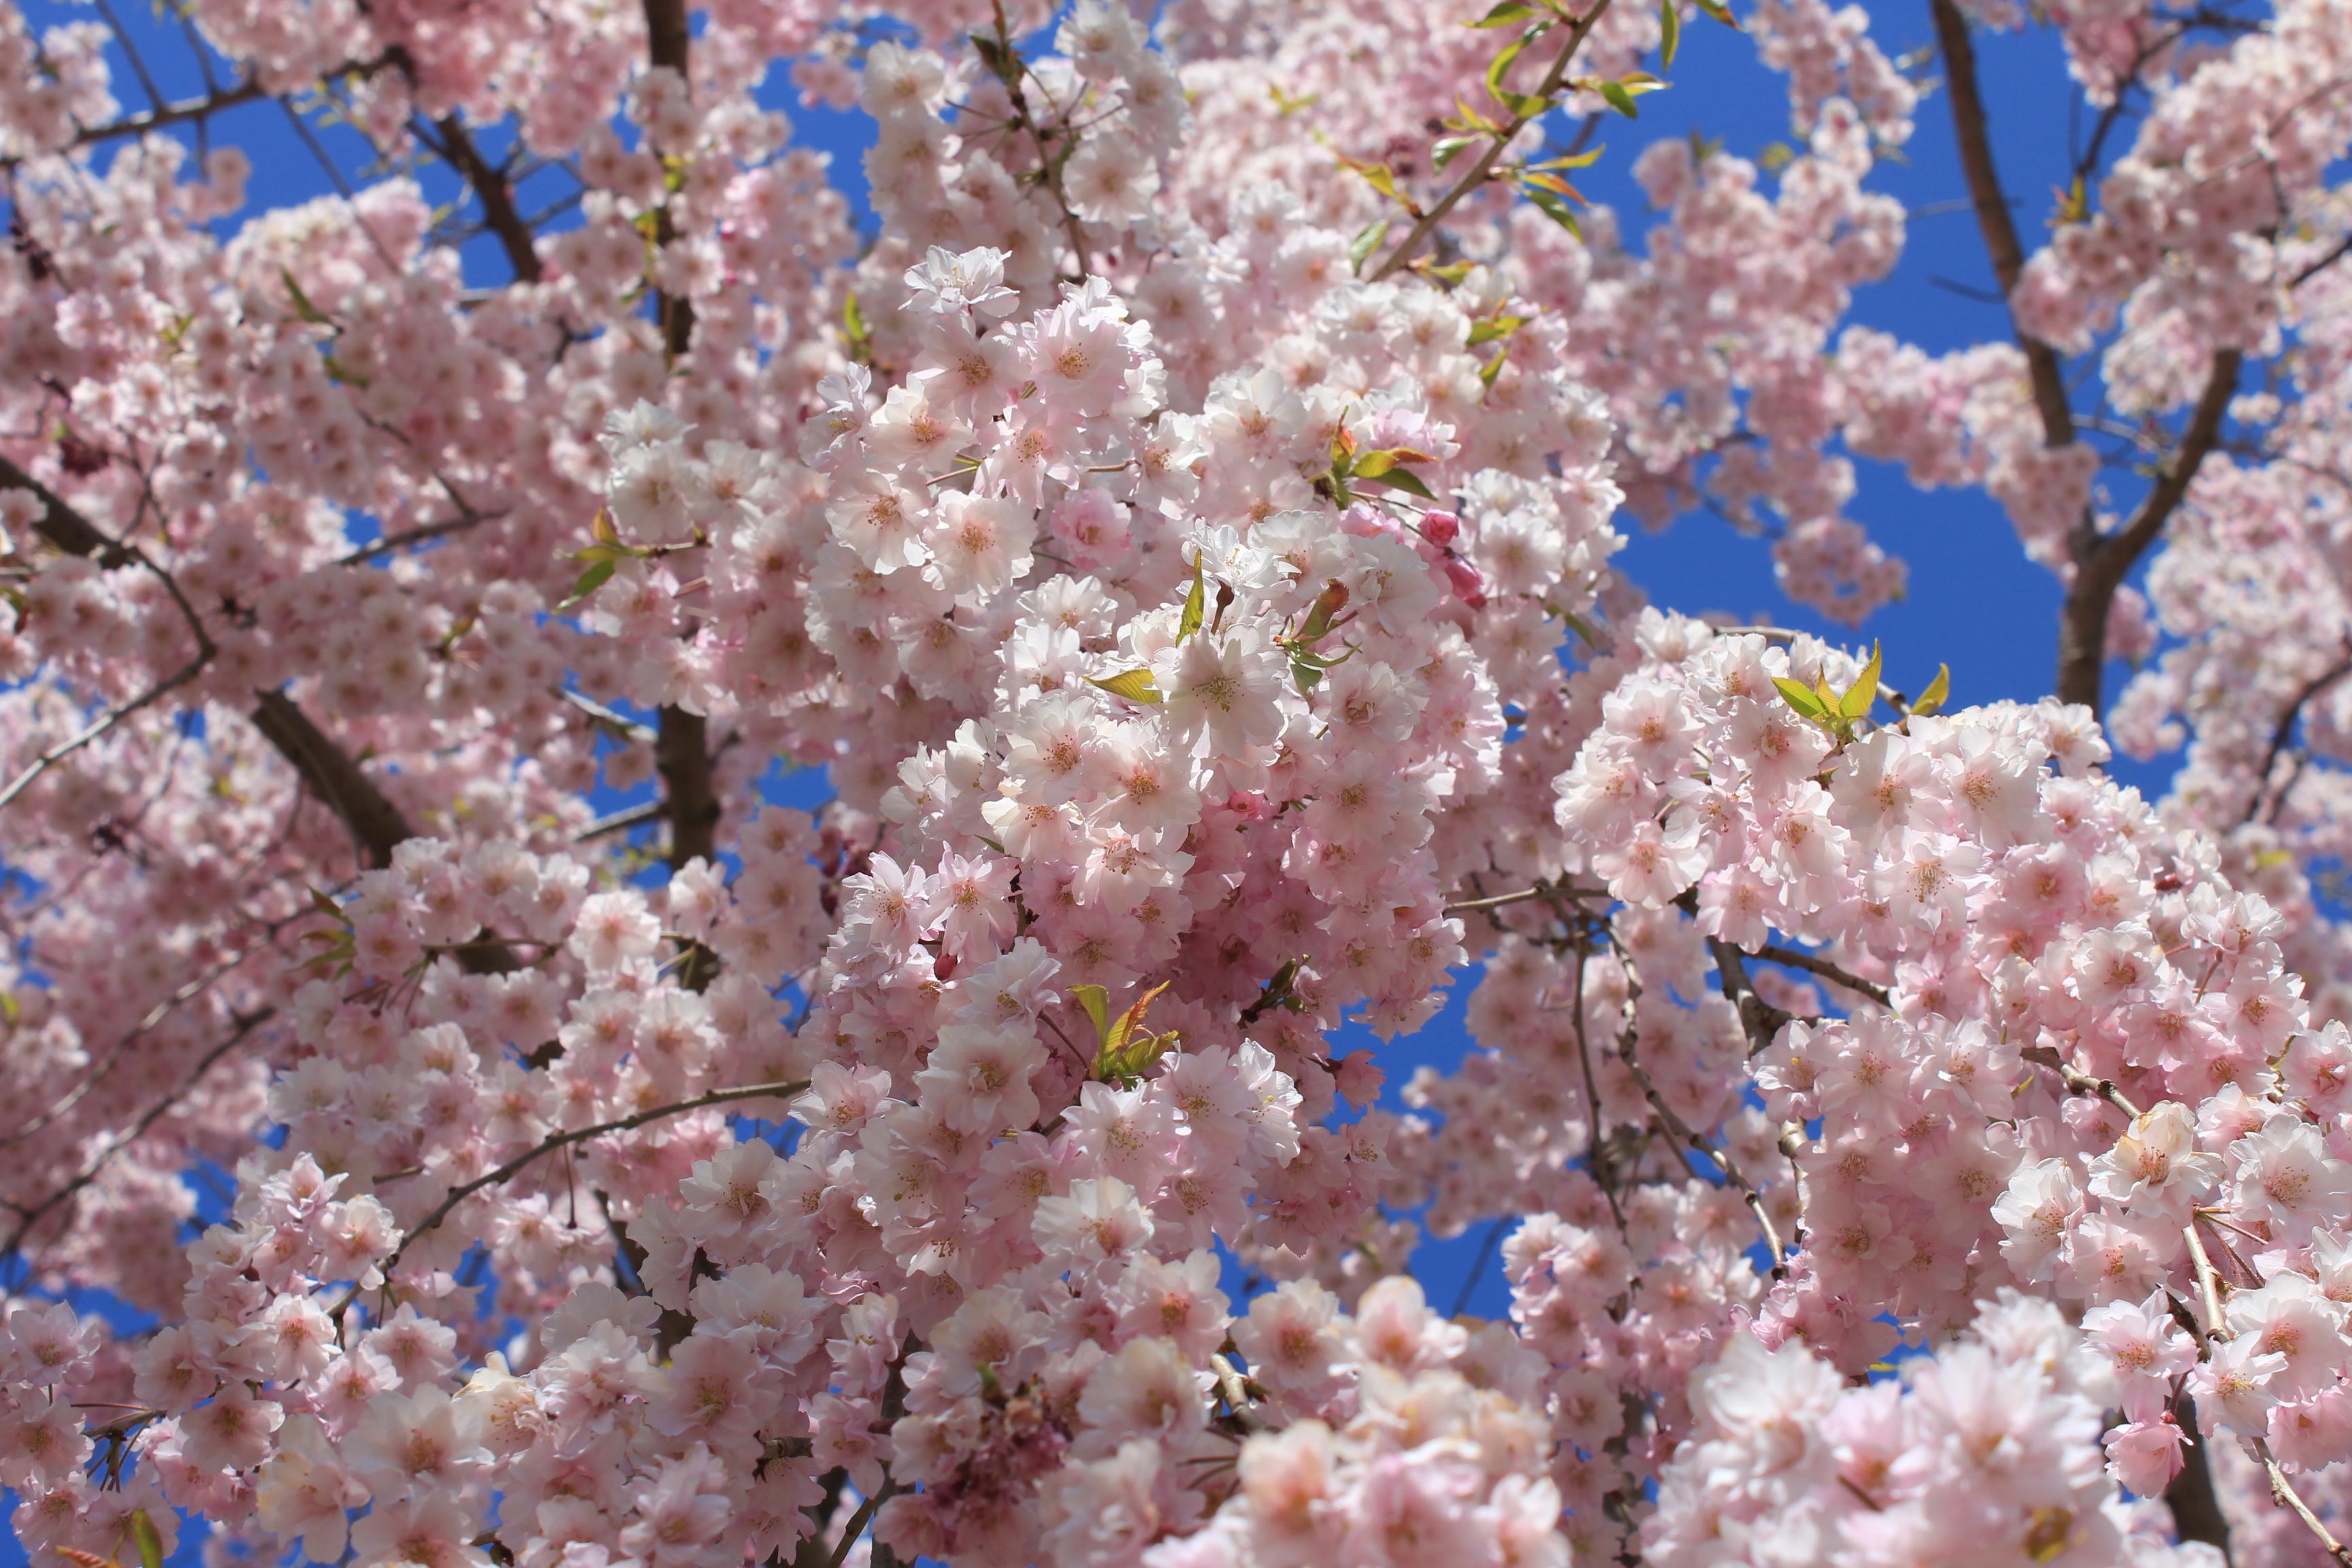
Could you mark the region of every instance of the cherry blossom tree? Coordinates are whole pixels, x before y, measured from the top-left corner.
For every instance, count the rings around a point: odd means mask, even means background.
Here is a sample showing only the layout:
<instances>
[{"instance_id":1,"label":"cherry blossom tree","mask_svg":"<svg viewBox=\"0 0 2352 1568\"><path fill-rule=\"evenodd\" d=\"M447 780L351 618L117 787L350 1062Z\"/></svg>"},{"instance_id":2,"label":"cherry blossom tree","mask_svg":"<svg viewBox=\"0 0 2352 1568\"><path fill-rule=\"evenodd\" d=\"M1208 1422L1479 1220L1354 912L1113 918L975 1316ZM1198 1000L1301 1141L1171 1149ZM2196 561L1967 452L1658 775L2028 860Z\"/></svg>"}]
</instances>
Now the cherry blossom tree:
<instances>
[{"instance_id":1,"label":"cherry blossom tree","mask_svg":"<svg viewBox=\"0 0 2352 1568\"><path fill-rule=\"evenodd\" d=\"M2352 1563L2352 942L2334 884L2352 840L2351 7L1928 0L1933 58L1890 58L1862 10L1808 0L1171 0L1147 19L1118 0L650 1L190 0L160 21L0 2L0 1484L40 1568L261 1558L386 1568L1046 1563L1057 1568ZM1894 669L1859 640L1906 573L1857 520L1857 458L1992 497L2064 595L2047 700L1956 708L1947 673ZM1939 355L1848 320L1902 253L1907 214L1870 183L1925 114L1947 115L2010 335ZM1657 218L1642 233L1575 187L1682 52L1704 47L1786 76L1792 141L1774 168L1678 138L1630 155ZM1628 534L1706 508L1769 534L1780 588L1852 639L1690 617L1613 563ZM2029 237L1995 157L1978 40L2031 26L2064 51L2088 132L2054 223ZM1508 1319L1442 1310L1411 1271L1416 1240L1477 1230L1500 1249ZM872 233L761 86L870 116ZM339 194L271 206L230 130L314 147ZM1459 988L1474 1048L1381 1103L1394 1054ZM2110 777L2111 748L2184 759L2160 800ZM170 98L148 56L177 32L206 87ZM777 773L824 768L832 798L814 814L774 804Z\"/></svg>"}]
</instances>

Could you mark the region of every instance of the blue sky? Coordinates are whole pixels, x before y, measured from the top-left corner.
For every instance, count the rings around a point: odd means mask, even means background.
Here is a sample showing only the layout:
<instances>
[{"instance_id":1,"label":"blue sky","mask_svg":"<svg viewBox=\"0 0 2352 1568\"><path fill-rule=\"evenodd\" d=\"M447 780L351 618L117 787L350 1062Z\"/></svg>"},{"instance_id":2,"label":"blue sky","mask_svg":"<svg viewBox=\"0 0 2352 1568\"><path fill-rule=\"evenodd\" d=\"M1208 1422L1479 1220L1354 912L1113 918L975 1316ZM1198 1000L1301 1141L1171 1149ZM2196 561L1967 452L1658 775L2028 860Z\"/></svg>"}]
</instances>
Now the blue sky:
<instances>
[{"instance_id":1,"label":"blue sky","mask_svg":"<svg viewBox=\"0 0 2352 1568\"><path fill-rule=\"evenodd\" d=\"M1999 507L1979 492L1916 492L1897 469L1865 463L1850 513L1910 564L1911 594L1866 622L1862 636L1885 641L1890 680L1916 687L1942 661L1952 667L1953 706L1998 698L2036 699L2052 688L2059 591L2048 574L2027 562ZM1851 319L1938 352L2007 335L2003 311L1958 289L1990 291L1992 282L1953 151L1948 100L1933 92L1920 103L1917 132L1903 162L1882 163L1868 182L1914 212L1904 258L1892 279L1858 294ZM1592 199L1616 207L1629 237L1653 220L1629 168L1649 141L1696 132L1748 157L1789 136L1785 82L1759 65L1748 39L1696 19L1687 25L1668 91L1643 99L1640 123L1609 125L1607 156L1578 182ZM2070 88L2054 37L2041 32L1979 40L1998 158L2027 245L2033 245L2070 162ZM1622 563L1659 604L1837 633L1776 591L1768 545L1702 512L1654 535L1635 528ZM318 157L273 103L255 103L219 117L215 140L241 146L254 162L248 212L311 198L334 189ZM863 207L857 154L869 138L863 116L801 109L780 77L761 95L793 116L801 142L835 153L835 177ZM121 7L166 98L192 96L204 86L181 35L136 5ZM1382 1054L1392 1092L1422 1061L1450 1067L1467 1045L1459 1022L1466 976L1452 1005L1430 1029ZM1415 1263L1434 1301L1450 1307L1477 1250L1476 1237L1425 1247ZM1871 5L1875 38L1894 57L1933 43L1925 0ZM1498 1315L1507 1302L1498 1266L1488 1258L1467 1299L1472 1311ZM364 164L355 135L321 126L318 143L346 169ZM36 27L90 16L85 6L26 0ZM506 276L493 241L468 247L468 267L487 281ZM2170 768L2122 763L2121 776L2154 790ZM117 96L140 107L137 82L118 57ZM438 170L426 178L435 201L454 196L456 184ZM0 1537L0 1568L24 1561L12 1537ZM817 781L798 779L789 793L806 805Z\"/></svg>"}]
</instances>

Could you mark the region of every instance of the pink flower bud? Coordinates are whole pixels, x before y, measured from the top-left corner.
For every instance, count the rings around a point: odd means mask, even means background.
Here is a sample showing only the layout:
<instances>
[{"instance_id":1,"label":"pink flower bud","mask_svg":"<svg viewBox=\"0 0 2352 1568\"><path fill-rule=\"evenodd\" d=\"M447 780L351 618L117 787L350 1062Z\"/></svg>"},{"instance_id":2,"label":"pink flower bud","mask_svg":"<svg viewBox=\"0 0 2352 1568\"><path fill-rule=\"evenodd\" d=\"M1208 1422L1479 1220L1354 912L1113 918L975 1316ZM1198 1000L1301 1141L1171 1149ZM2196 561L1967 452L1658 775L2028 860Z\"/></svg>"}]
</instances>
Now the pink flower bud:
<instances>
[{"instance_id":1,"label":"pink flower bud","mask_svg":"<svg viewBox=\"0 0 2352 1568\"><path fill-rule=\"evenodd\" d=\"M1459 557L1448 557L1444 563L1444 571L1455 594L1465 605L1474 609L1483 607L1486 600L1483 576L1474 564Z\"/></svg>"}]
</instances>

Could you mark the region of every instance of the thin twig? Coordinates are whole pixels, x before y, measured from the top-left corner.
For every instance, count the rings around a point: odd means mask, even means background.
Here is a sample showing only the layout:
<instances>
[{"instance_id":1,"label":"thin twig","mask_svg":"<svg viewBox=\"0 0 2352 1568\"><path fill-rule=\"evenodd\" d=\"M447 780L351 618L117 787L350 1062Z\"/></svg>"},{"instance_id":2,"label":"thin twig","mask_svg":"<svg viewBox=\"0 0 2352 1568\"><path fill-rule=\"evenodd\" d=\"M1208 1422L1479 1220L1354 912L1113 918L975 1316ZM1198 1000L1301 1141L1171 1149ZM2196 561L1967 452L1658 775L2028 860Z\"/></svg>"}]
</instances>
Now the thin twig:
<instances>
[{"instance_id":1,"label":"thin twig","mask_svg":"<svg viewBox=\"0 0 2352 1568\"><path fill-rule=\"evenodd\" d=\"M1692 1129L1674 1110L1639 1061L1634 1047L1638 1037L1637 1006L1642 990L1630 955L1620 950L1619 961L1625 969L1629 982L1625 1027L1619 1040L1619 1057L1671 1135L1714 1163L1726 1181L1739 1191L1757 1221L1773 1261L1771 1277L1777 1280L1787 1277L1786 1251L1758 1190L1744 1175L1729 1153Z\"/></svg>"},{"instance_id":2,"label":"thin twig","mask_svg":"<svg viewBox=\"0 0 2352 1568\"><path fill-rule=\"evenodd\" d=\"M154 1005L130 1031L119 1037L94 1067L60 1100L24 1126L0 1136L0 1149L27 1140L65 1117L101 1082L129 1047L158 1026L172 1011L214 986L267 944L257 943L188 983ZM303 918L311 912L307 906L288 920ZM288 921L278 921L268 928L272 936Z\"/></svg>"},{"instance_id":3,"label":"thin twig","mask_svg":"<svg viewBox=\"0 0 2352 1568\"><path fill-rule=\"evenodd\" d=\"M1448 1314L1450 1318L1459 1318L1465 1313L1482 1272L1493 1256L1504 1232L1514 1216L1507 1214L1496 1216L1487 1228L1481 1241L1478 1251L1471 1263L1458 1289Z\"/></svg>"},{"instance_id":4,"label":"thin twig","mask_svg":"<svg viewBox=\"0 0 2352 1568\"><path fill-rule=\"evenodd\" d=\"M437 1227L461 1203L481 1190L507 1181L545 1155L585 1141L638 1128L650 1122L719 1104L755 1099L795 1097L809 1088L805 1079L717 1090L691 1100L649 1109L625 1117L554 1135L491 1171L457 1187L409 1231L380 1268L387 1279L409 1247L425 1234ZM361 1292L356 1284L332 1311L338 1321Z\"/></svg>"},{"instance_id":5,"label":"thin twig","mask_svg":"<svg viewBox=\"0 0 2352 1568\"><path fill-rule=\"evenodd\" d=\"M885 1484L872 1495L862 1500L859 1507L845 1525L841 1537L828 1562L828 1568L840 1568L880 1506L897 1489L886 1477Z\"/></svg>"},{"instance_id":6,"label":"thin twig","mask_svg":"<svg viewBox=\"0 0 2352 1568\"><path fill-rule=\"evenodd\" d=\"M583 843L660 819L667 814L667 802L661 800L653 800L596 818L574 835L574 843Z\"/></svg>"},{"instance_id":7,"label":"thin twig","mask_svg":"<svg viewBox=\"0 0 2352 1568\"><path fill-rule=\"evenodd\" d=\"M2352 1568L2352 1553L2315 1514L2292 1484L2262 1435L2251 1435L2248 1439L2265 1469L2274 1504L2288 1509L2306 1526L2326 1553L2342 1568ZM2206 1313L2206 1323L2199 1337L2200 1360L2210 1360L2211 1345L2234 1337L2222 1314L2216 1274L2192 1216L2184 1232Z\"/></svg>"},{"instance_id":8,"label":"thin twig","mask_svg":"<svg viewBox=\"0 0 2352 1568\"><path fill-rule=\"evenodd\" d=\"M2059 1075L2070 1094L2102 1100L2135 1121L2143 1113L2111 1080L2084 1072L2066 1060L2053 1047L2028 1047L2019 1052L2021 1059L2050 1069Z\"/></svg>"},{"instance_id":9,"label":"thin twig","mask_svg":"<svg viewBox=\"0 0 2352 1568\"><path fill-rule=\"evenodd\" d=\"M1575 973L1571 1001L1572 1016L1590 1120L1587 1161L1611 1210L1613 1222L1622 1237L1628 1235L1626 1223L1616 1190L1616 1173L1613 1163L1603 1157L1604 1120L1591 1055L1585 1015L1586 969L1590 956L1583 928L1578 926L1575 930Z\"/></svg>"},{"instance_id":10,"label":"thin twig","mask_svg":"<svg viewBox=\"0 0 2352 1568\"><path fill-rule=\"evenodd\" d=\"M1370 275L1370 281L1381 280L1408 262L1456 205L1485 182L1507 146L1526 126L1550 110L1552 100L1583 41L1608 9L1611 0L1598 0L1591 11L1570 26L1569 37L1534 93L1529 96L1542 106L1534 113L1515 113L1501 132L1493 135L1462 176L1445 192Z\"/></svg>"},{"instance_id":11,"label":"thin twig","mask_svg":"<svg viewBox=\"0 0 2352 1568\"><path fill-rule=\"evenodd\" d=\"M1018 53L1002 0L994 0L995 43L1000 58L1013 68L1000 75L1013 112L1013 122L1027 132L1038 157L1040 187L1052 196L1063 216L1066 237L1072 248L1076 280L1083 281L1090 270L1090 257L1079 218L1068 202L1059 163L1046 145L1046 133L1036 122L1021 79L1030 74L1027 63Z\"/></svg>"},{"instance_id":12,"label":"thin twig","mask_svg":"<svg viewBox=\"0 0 2352 1568\"><path fill-rule=\"evenodd\" d=\"M447 536L469 530L482 523L506 515L503 510L488 512L473 512L421 525L383 536L337 559L336 565L356 565L411 545Z\"/></svg>"},{"instance_id":13,"label":"thin twig","mask_svg":"<svg viewBox=\"0 0 2352 1568\"><path fill-rule=\"evenodd\" d=\"M2273 796L2270 790L2270 779L2305 707L2321 691L2352 671L2352 651L2348 651L2346 658L2306 683L2281 715L2275 726L2263 764L2254 776L2257 785L2242 821L2249 823L2264 815L2274 815L2284 804L2287 792L2284 787ZM2347 650L2352 650L2352 640L2347 638Z\"/></svg>"},{"instance_id":14,"label":"thin twig","mask_svg":"<svg viewBox=\"0 0 2352 1568\"><path fill-rule=\"evenodd\" d=\"M114 1139L83 1171L64 1186L29 1208L17 1208L21 1219L5 1242L0 1244L0 1258L16 1254L33 1227L51 1211L93 1182L121 1152L143 1135L210 1071L215 1065L276 1014L275 1007L264 1006L237 1018L236 1030L206 1052L175 1090L145 1111L130 1130Z\"/></svg>"},{"instance_id":15,"label":"thin twig","mask_svg":"<svg viewBox=\"0 0 2352 1568\"><path fill-rule=\"evenodd\" d=\"M1446 904L1440 912L1445 916L1484 911L1533 900L1561 897L1576 900L1590 899L1605 899L1611 896L1604 889L1562 887L1540 882L1531 887L1515 892Z\"/></svg>"},{"instance_id":16,"label":"thin twig","mask_svg":"<svg viewBox=\"0 0 2352 1568\"><path fill-rule=\"evenodd\" d=\"M2299 269L2289 282L2289 289L2297 289L2352 252L2352 233L2348 233L2326 253Z\"/></svg>"},{"instance_id":17,"label":"thin twig","mask_svg":"<svg viewBox=\"0 0 2352 1568\"><path fill-rule=\"evenodd\" d=\"M650 744L657 738L654 728L631 719L614 709L572 688L558 688L556 695L617 735L635 742Z\"/></svg>"},{"instance_id":18,"label":"thin twig","mask_svg":"<svg viewBox=\"0 0 2352 1568\"><path fill-rule=\"evenodd\" d=\"M152 686L127 703L112 708L71 737L39 755L0 792L0 808L5 808L49 768L105 735L119 724L192 680L211 663L215 650L208 646L199 650L195 659Z\"/></svg>"},{"instance_id":19,"label":"thin twig","mask_svg":"<svg viewBox=\"0 0 2352 1568\"><path fill-rule=\"evenodd\" d=\"M1776 944L1769 944L1748 954L1760 960L1803 970L1826 979L1845 989L1865 996L1883 1005L1889 1004L1890 994L1885 986L1855 975L1837 965L1804 951Z\"/></svg>"}]
</instances>

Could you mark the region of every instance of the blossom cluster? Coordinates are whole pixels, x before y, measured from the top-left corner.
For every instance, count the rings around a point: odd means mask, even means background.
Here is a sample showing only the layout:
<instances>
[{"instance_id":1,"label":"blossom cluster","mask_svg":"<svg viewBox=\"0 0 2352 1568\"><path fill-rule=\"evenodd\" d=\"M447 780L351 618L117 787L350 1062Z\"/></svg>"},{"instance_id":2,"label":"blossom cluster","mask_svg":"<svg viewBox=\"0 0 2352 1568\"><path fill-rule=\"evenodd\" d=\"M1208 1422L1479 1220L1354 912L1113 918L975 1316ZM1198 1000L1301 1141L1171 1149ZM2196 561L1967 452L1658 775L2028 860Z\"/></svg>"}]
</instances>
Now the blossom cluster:
<instances>
[{"instance_id":1,"label":"blossom cluster","mask_svg":"<svg viewBox=\"0 0 2352 1568\"><path fill-rule=\"evenodd\" d=\"M2347 847L2343 436L2342 8L2289 0L2260 27L2130 4L2048 7L2105 137L2039 252L1979 201L2018 335L1940 354L1843 321L1901 253L1907 216L1871 178L1911 138L1922 92L1853 7L1766 0L1741 19L1787 89L1794 144L1758 159L1675 138L1631 161L1655 221L1571 206L1585 142L1719 5L1201 1L1010 5L435 7L200 0L187 20L236 76L192 104L125 110L115 20L41 28L0 4L0 135L14 238L0 270L0 1484L41 1567L205 1552L427 1568L646 1568L805 1558L1104 1568L1966 1562L2210 1567L2225 1523L2246 1552L2329 1554L2352 1454L2352 963L2325 878ZM2052 700L1962 707L1859 647L1662 611L1618 571L1623 514L1660 526L1696 498L1770 536L1784 594L1850 626L1910 586L1858 520L1856 458L1989 492L2064 587L2077 672ZM382 160L351 194L240 217L251 170L214 119L313 90ZM871 242L762 83L870 115ZM1477 1231L1510 1288L1506 1319L1440 1313L1408 1268L1417 1240ZM2112 715L2116 745L2191 750L2163 801L2110 778L2096 666L2168 638ZM1465 1060L1386 1080L1470 969ZM1976 101L1967 30L2020 16L1936 0L1954 100ZM772 803L774 771L824 767L833 795L814 814ZM2136 500L2091 441L2117 434L2158 457ZM2068 357L2091 364L2105 405L2074 418ZM561 174L562 222L531 216L523 184Z\"/></svg>"}]
</instances>

